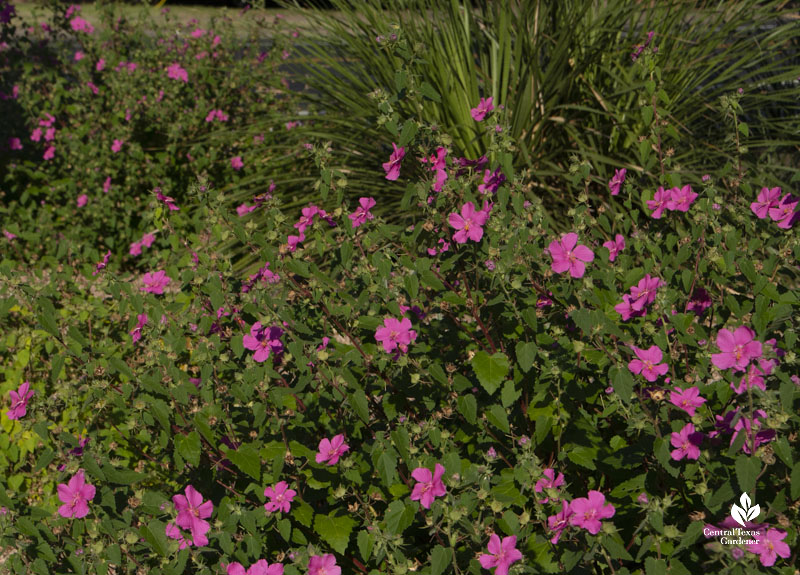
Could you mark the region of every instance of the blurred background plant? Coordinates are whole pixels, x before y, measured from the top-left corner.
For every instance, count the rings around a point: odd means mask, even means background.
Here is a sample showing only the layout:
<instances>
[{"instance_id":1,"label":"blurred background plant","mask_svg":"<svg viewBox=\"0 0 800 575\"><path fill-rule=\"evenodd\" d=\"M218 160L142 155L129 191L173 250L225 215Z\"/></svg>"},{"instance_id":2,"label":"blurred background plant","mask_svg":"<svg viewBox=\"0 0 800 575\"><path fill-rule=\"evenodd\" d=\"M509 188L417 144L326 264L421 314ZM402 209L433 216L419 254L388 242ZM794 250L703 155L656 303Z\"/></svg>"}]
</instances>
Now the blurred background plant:
<instances>
[{"instance_id":1,"label":"blurred background plant","mask_svg":"<svg viewBox=\"0 0 800 575\"><path fill-rule=\"evenodd\" d=\"M641 144L654 128L662 135L663 155L669 155L672 171L700 176L709 165L736 161L737 145L718 146L730 132L721 120L721 96L743 89L740 118L746 125L749 144L743 152L748 165L760 170L768 163L774 179L784 185L797 175L800 138L800 30L795 12L783 1L692 2L674 1L643 3L635 0L543 2L539 1L475 2L420 0L333 0L334 10L302 9L316 37L306 41L292 60L306 83L297 95L309 111L293 134L301 140L330 141L336 162L347 172L349 195L380 194L383 214L396 220L412 218L410 210L400 208L403 187L375 177L399 136L398 117L406 117L433 124L452 137L452 151L473 160L486 153L494 126L478 125L469 114L482 97L492 97L510 122L515 167L529 172L551 215L561 213L573 199L557 178L568 170L570 155L591 163L598 194L607 194L605 183L622 166L641 177L643 186L657 187L661 175L655 164L638 165ZM632 65L636 52L658 53L663 73L659 78L642 77ZM658 81L652 100L642 96L642 87ZM260 126L274 122L274 118L259 118ZM658 125L652 127L654 106ZM422 106L413 96L422 93Z\"/></svg>"}]
</instances>

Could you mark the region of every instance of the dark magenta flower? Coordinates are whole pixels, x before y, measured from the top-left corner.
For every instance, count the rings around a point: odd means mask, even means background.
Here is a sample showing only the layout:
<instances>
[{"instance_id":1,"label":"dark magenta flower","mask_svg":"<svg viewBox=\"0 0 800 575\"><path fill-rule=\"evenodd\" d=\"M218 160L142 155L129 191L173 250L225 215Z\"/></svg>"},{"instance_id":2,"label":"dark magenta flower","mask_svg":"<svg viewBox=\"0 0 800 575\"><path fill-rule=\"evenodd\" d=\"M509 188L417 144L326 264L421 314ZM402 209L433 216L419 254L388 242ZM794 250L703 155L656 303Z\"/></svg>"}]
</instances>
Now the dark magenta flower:
<instances>
[{"instance_id":1,"label":"dark magenta flower","mask_svg":"<svg viewBox=\"0 0 800 575\"><path fill-rule=\"evenodd\" d=\"M495 193L498 189L506 180L506 178L499 167L493 171L488 170L484 170L483 183L478 186L478 191L484 194L491 193Z\"/></svg>"},{"instance_id":2,"label":"dark magenta flower","mask_svg":"<svg viewBox=\"0 0 800 575\"><path fill-rule=\"evenodd\" d=\"M230 159L231 166L234 170L238 171L242 169L244 166L244 164L241 156L235 156Z\"/></svg>"},{"instance_id":3,"label":"dark magenta flower","mask_svg":"<svg viewBox=\"0 0 800 575\"><path fill-rule=\"evenodd\" d=\"M141 338L141 333L142 329L148 322L148 318L147 314L137 314L137 324L135 328L129 333L131 336L134 344L138 342Z\"/></svg>"},{"instance_id":4,"label":"dark magenta flower","mask_svg":"<svg viewBox=\"0 0 800 575\"><path fill-rule=\"evenodd\" d=\"M175 203L174 199L161 193L160 187L155 189L157 195L157 199L161 201L168 207L170 211L179 211L180 209Z\"/></svg>"}]
</instances>

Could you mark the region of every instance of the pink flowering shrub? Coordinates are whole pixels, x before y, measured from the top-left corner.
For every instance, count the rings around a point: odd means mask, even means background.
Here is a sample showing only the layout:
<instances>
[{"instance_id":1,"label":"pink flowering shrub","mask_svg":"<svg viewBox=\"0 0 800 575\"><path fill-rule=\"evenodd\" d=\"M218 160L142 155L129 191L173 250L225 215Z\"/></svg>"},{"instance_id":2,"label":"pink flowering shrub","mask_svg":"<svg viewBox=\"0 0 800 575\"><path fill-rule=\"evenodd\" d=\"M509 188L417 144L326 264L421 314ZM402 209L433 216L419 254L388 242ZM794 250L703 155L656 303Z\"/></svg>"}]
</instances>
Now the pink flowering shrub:
<instances>
[{"instance_id":1,"label":"pink flowering shrub","mask_svg":"<svg viewBox=\"0 0 800 575\"><path fill-rule=\"evenodd\" d=\"M135 229L118 230L109 198L134 176L117 177L107 194L102 191L107 175L88 172L54 212L32 221L4 218L0 272L0 547L10 573L119 573L264 575L606 573L793 572L800 497L798 329L800 243L796 233L768 216L774 194L758 198L757 189L776 187L761 173L709 165L697 173L666 168L659 185L672 192L657 219L632 164L617 196L585 163L562 175L577 199L559 222L548 215L531 173L514 171L504 124L479 157L460 158L442 131L416 118L398 123L396 145L407 157L370 165L371 182L396 174L408 215L400 225L380 210L384 197L345 193L355 173L331 169L333 154L323 142L299 149L318 166L325 199L288 206L267 187L252 196L256 209L240 217L225 186L256 167L257 157L239 173L229 162L239 149L218 150L218 165L197 182L152 175L136 131L114 135L142 171ZM167 55L130 70L129 59L108 52L102 73L130 76L183 61L191 84L199 74L184 56L225 47L192 25ZM57 215L82 218L91 210L107 220L90 245L76 240ZM35 115L41 143L51 127L58 151L74 126L54 110ZM224 123L205 120L210 110L224 110L232 124L240 107L199 100L191 113L200 131ZM713 530L737 528L739 516L759 541L722 543ZM171 79L161 101L183 97L190 86ZM60 196L31 191L44 214ZM38 224L49 221L65 231L57 242ZM81 211L73 205L80 191L92 199ZM502 120L499 106L483 116ZM147 106L160 103L154 86ZM636 62L653 55L644 47Z\"/></svg>"}]
</instances>

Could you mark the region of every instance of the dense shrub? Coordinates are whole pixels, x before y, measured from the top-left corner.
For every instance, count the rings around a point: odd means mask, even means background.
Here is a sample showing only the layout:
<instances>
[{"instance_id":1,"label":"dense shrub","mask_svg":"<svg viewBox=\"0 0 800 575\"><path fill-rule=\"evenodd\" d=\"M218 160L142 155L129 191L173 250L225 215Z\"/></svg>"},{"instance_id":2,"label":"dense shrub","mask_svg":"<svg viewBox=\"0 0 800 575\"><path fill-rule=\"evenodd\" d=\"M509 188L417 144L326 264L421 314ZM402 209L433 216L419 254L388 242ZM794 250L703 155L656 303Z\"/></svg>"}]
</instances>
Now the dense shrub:
<instances>
[{"instance_id":1,"label":"dense shrub","mask_svg":"<svg viewBox=\"0 0 800 575\"><path fill-rule=\"evenodd\" d=\"M112 225L102 239L74 226L75 209L62 190L33 217L5 220L0 278L0 561L9 573L297 574L384 573L569 573L654 574L795 572L800 487L797 347L800 256L798 197L740 160L744 152L741 94L731 92L722 104L734 150L731 163L688 174L676 170L660 143L658 125L649 131L636 159L659 176L658 186L644 186L632 167L596 184L590 163L574 156L560 184L577 198L566 213L567 230L553 226L527 172L514 168L516 141L503 109L476 98L464 112L489 136L477 159L459 156L451 134L417 116L396 116L397 138L372 168L372 181L405 186L401 205L417 207L419 215L410 225L396 225L378 213L383 197L350 197L350 174L334 167L336 148L310 141L301 152L318 171L323 204L307 204L296 219L279 196L265 193L235 210L225 188L239 161L195 181L177 171L141 184L152 200L136 204L137 232ZM643 47L631 74L643 76L642 97L661 94L659 55ZM242 273L227 247L234 238L258 261L258 269ZM739 524L759 543L730 542ZM141 165L120 162L118 169L133 173ZM21 195L12 214L30 208ZM420 105L423 94L408 94L411 105Z\"/></svg>"},{"instance_id":2,"label":"dense shrub","mask_svg":"<svg viewBox=\"0 0 800 575\"><path fill-rule=\"evenodd\" d=\"M81 17L80 7L66 5L51 13L51 20L6 30L8 40L0 56L3 73L0 132L5 135L0 169L8 231L25 234L14 222L32 220L31 228L49 229L56 236L74 240L74 244L102 242L119 255L144 233L141 213L156 204L155 187L181 200L198 177L247 188L242 181L270 156L266 149L281 142L282 132L237 134L232 131L268 114L280 114L292 107L278 72L285 44L279 22L252 21L249 28L228 18L217 18L208 29L176 23L167 9L155 19L144 16L134 21L116 17L109 6L97 28ZM270 49L263 47L262 27L275 31ZM71 206L71 210L39 208L44 205Z\"/></svg>"}]
</instances>

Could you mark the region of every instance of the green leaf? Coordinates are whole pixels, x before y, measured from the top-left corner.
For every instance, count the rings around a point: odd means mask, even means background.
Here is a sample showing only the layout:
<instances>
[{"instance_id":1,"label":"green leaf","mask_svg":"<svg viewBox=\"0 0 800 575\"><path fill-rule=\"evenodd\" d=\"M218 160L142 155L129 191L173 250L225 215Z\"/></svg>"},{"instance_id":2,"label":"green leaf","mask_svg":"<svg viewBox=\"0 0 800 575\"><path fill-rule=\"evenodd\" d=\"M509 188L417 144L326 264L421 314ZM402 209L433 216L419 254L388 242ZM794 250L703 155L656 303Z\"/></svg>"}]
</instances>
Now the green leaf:
<instances>
[{"instance_id":1,"label":"green leaf","mask_svg":"<svg viewBox=\"0 0 800 575\"><path fill-rule=\"evenodd\" d=\"M377 468L382 481L386 487L390 487L397 479L396 466L397 468L397 454L393 449L389 448L389 449L382 450L378 458Z\"/></svg>"},{"instance_id":2,"label":"green leaf","mask_svg":"<svg viewBox=\"0 0 800 575\"><path fill-rule=\"evenodd\" d=\"M488 421L498 428L506 433L510 432L508 417L504 408L501 405L493 404L487 414Z\"/></svg>"},{"instance_id":3,"label":"green leaf","mask_svg":"<svg viewBox=\"0 0 800 575\"><path fill-rule=\"evenodd\" d=\"M648 105L646 106L642 106L641 113L645 126L648 127L651 125L653 118L653 107Z\"/></svg>"},{"instance_id":4,"label":"green leaf","mask_svg":"<svg viewBox=\"0 0 800 575\"><path fill-rule=\"evenodd\" d=\"M597 459L597 448L593 448L582 446L573 446L567 453L568 458L575 463L594 471L596 468L594 461Z\"/></svg>"},{"instance_id":5,"label":"green leaf","mask_svg":"<svg viewBox=\"0 0 800 575\"><path fill-rule=\"evenodd\" d=\"M534 363L536 356L537 347L535 343L531 342L523 342L521 341L516 344L515 349L517 361L522 369L526 373L530 370Z\"/></svg>"},{"instance_id":6,"label":"green leaf","mask_svg":"<svg viewBox=\"0 0 800 575\"><path fill-rule=\"evenodd\" d=\"M602 543L613 559L619 559L631 561L634 559L621 543L609 536L604 538Z\"/></svg>"},{"instance_id":7,"label":"green leaf","mask_svg":"<svg viewBox=\"0 0 800 575\"><path fill-rule=\"evenodd\" d=\"M403 147L412 141L417 132L417 124L412 120L407 120L404 124L399 139L398 146Z\"/></svg>"},{"instance_id":8,"label":"green leaf","mask_svg":"<svg viewBox=\"0 0 800 575\"><path fill-rule=\"evenodd\" d=\"M438 103L442 102L441 101L441 97L439 94L431 84L427 82L423 82L420 88L420 93L425 97Z\"/></svg>"},{"instance_id":9,"label":"green leaf","mask_svg":"<svg viewBox=\"0 0 800 575\"><path fill-rule=\"evenodd\" d=\"M665 559L656 559L652 557L645 558L645 571L646 575L667 575L667 565Z\"/></svg>"},{"instance_id":10,"label":"green leaf","mask_svg":"<svg viewBox=\"0 0 800 575\"><path fill-rule=\"evenodd\" d=\"M743 454L736 458L735 467L737 479L742 492L747 493L752 493L756 483L756 479L761 470L761 461L757 458L748 456Z\"/></svg>"},{"instance_id":11,"label":"green leaf","mask_svg":"<svg viewBox=\"0 0 800 575\"><path fill-rule=\"evenodd\" d=\"M46 331L58 339L62 338L61 337L56 321L56 314L54 306L51 300L41 296L37 301L37 307L39 308L39 312L37 315L37 319L44 329Z\"/></svg>"},{"instance_id":12,"label":"green leaf","mask_svg":"<svg viewBox=\"0 0 800 575\"><path fill-rule=\"evenodd\" d=\"M245 444L236 449L227 449L225 452L226 457L238 467L242 471L257 481L260 481L261 467L261 463L258 450L249 444Z\"/></svg>"},{"instance_id":13,"label":"green leaf","mask_svg":"<svg viewBox=\"0 0 800 575\"><path fill-rule=\"evenodd\" d=\"M450 554L445 547L438 545L433 548L431 555L431 570L430 575L440 575L444 573L450 563Z\"/></svg>"},{"instance_id":14,"label":"green leaf","mask_svg":"<svg viewBox=\"0 0 800 575\"><path fill-rule=\"evenodd\" d=\"M361 530L358 534L357 541L360 555L363 561L369 561L374 544L374 537L366 531Z\"/></svg>"},{"instance_id":15,"label":"green leaf","mask_svg":"<svg viewBox=\"0 0 800 575\"><path fill-rule=\"evenodd\" d=\"M459 411L470 424L474 425L477 421L477 402L474 395L469 394L457 397L457 406Z\"/></svg>"},{"instance_id":16,"label":"green leaf","mask_svg":"<svg viewBox=\"0 0 800 575\"><path fill-rule=\"evenodd\" d=\"M140 527L140 534L153 548L160 556L167 556L168 550L166 532L166 525L162 522L156 519L152 519L147 525Z\"/></svg>"},{"instance_id":17,"label":"green leaf","mask_svg":"<svg viewBox=\"0 0 800 575\"><path fill-rule=\"evenodd\" d=\"M103 466L103 472L108 482L124 485L130 485L140 481L146 478L148 474L140 473L127 469L120 469L112 467L109 463Z\"/></svg>"},{"instance_id":18,"label":"green leaf","mask_svg":"<svg viewBox=\"0 0 800 575\"><path fill-rule=\"evenodd\" d=\"M195 467L199 465L201 450L201 442L199 434L194 430L187 435L176 435L173 440L178 454L188 463Z\"/></svg>"},{"instance_id":19,"label":"green leaf","mask_svg":"<svg viewBox=\"0 0 800 575\"><path fill-rule=\"evenodd\" d=\"M345 516L336 517L332 515L323 515L319 514L315 517L314 524L314 531L338 553L343 554L347 548L351 531L356 522L349 517Z\"/></svg>"},{"instance_id":20,"label":"green leaf","mask_svg":"<svg viewBox=\"0 0 800 575\"><path fill-rule=\"evenodd\" d=\"M369 425L369 414L368 401L366 395L363 390L358 389L350 394L350 402L356 413L363 422Z\"/></svg>"},{"instance_id":21,"label":"green leaf","mask_svg":"<svg viewBox=\"0 0 800 575\"><path fill-rule=\"evenodd\" d=\"M797 500L800 496L800 463L796 463L793 468L791 475L791 496L792 500Z\"/></svg>"},{"instance_id":22,"label":"green leaf","mask_svg":"<svg viewBox=\"0 0 800 575\"><path fill-rule=\"evenodd\" d=\"M630 371L626 367L612 366L609 371L609 377L612 383L615 393L622 399L624 403L630 403L633 391L634 382Z\"/></svg>"},{"instance_id":23,"label":"green leaf","mask_svg":"<svg viewBox=\"0 0 800 575\"><path fill-rule=\"evenodd\" d=\"M479 381L484 388L490 395L495 392L508 373L509 369L509 365L508 358L503 354L499 352L490 355L483 351L478 351L472 359L471 364L476 375Z\"/></svg>"},{"instance_id":24,"label":"green leaf","mask_svg":"<svg viewBox=\"0 0 800 575\"><path fill-rule=\"evenodd\" d=\"M401 535L413 522L416 510L414 505L405 505L402 501L398 500L391 503L388 507L385 516L386 526L389 533L393 535Z\"/></svg>"}]
</instances>

